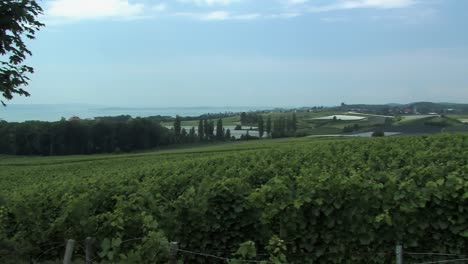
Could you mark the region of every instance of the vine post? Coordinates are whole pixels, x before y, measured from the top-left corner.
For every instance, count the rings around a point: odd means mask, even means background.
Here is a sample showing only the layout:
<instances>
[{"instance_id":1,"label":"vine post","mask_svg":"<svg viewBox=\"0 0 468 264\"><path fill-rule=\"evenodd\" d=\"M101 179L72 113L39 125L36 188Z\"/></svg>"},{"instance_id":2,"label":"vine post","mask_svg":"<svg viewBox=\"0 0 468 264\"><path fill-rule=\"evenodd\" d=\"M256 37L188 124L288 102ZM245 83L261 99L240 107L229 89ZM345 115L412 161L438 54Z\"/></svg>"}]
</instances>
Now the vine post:
<instances>
[{"instance_id":1,"label":"vine post","mask_svg":"<svg viewBox=\"0 0 468 264\"><path fill-rule=\"evenodd\" d=\"M177 260L178 244L177 242L171 242L170 245L169 260L169 264L177 264Z\"/></svg>"},{"instance_id":2,"label":"vine post","mask_svg":"<svg viewBox=\"0 0 468 264\"><path fill-rule=\"evenodd\" d=\"M93 238L89 237L87 237L85 241L85 256L86 264L91 264L93 263L94 255L93 257L94 252L93 245L95 241Z\"/></svg>"},{"instance_id":3,"label":"vine post","mask_svg":"<svg viewBox=\"0 0 468 264\"><path fill-rule=\"evenodd\" d=\"M75 240L71 239L67 240L65 255L64 254L63 264L71 264L72 262L72 257L74 249L75 244Z\"/></svg>"},{"instance_id":4,"label":"vine post","mask_svg":"<svg viewBox=\"0 0 468 264\"><path fill-rule=\"evenodd\" d=\"M403 264L403 246L401 245L397 245L396 248L396 264Z\"/></svg>"}]
</instances>

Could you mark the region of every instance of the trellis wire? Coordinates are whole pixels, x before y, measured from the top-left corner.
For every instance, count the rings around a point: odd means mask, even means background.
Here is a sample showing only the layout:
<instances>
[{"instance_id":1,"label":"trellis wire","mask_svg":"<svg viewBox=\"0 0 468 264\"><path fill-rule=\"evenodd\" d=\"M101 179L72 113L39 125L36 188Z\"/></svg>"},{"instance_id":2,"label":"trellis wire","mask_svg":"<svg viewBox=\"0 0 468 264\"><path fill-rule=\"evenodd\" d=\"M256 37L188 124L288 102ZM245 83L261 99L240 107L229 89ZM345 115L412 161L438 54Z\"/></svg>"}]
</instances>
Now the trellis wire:
<instances>
[{"instance_id":1,"label":"trellis wire","mask_svg":"<svg viewBox=\"0 0 468 264\"><path fill-rule=\"evenodd\" d=\"M198 252L193 252L188 250L178 249L177 250L178 252L195 255L213 258L220 260L223 260L227 262L232 261L242 262L247 263L274 263L272 262L266 261L248 260L242 260L226 258L221 257L214 255ZM277 263L280 264L287 264L285 263Z\"/></svg>"},{"instance_id":2,"label":"trellis wire","mask_svg":"<svg viewBox=\"0 0 468 264\"><path fill-rule=\"evenodd\" d=\"M468 258L463 258L465 259L458 259L448 260L434 261L430 262L416 263L419 264L429 264L446 263L458 262L462 261L466 263L467 261L468 263Z\"/></svg>"}]
</instances>

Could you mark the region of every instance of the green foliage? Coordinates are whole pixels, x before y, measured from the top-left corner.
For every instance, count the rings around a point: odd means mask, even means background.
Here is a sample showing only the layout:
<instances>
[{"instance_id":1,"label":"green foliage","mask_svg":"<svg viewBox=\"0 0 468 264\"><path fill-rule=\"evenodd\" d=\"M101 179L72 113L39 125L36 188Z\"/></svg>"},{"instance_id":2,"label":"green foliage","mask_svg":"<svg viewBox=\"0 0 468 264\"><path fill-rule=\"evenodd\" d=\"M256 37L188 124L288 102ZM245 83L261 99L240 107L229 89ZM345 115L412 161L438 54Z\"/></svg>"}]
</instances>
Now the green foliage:
<instances>
[{"instance_id":1,"label":"green foliage","mask_svg":"<svg viewBox=\"0 0 468 264\"><path fill-rule=\"evenodd\" d=\"M99 262L141 263L148 260L159 263L166 262L168 241L178 241L181 249L215 254L228 258L240 259L244 256L258 261L300 263L394 263L394 255L374 254L378 252L391 252L400 240L407 251L464 254L468 251L468 134L442 134L434 136L404 137L373 139L320 140L296 139L252 142L241 148L234 147L203 152L199 151L161 155L150 154L73 158L4 158L0 160L0 196L4 198L0 205L0 245L21 251L17 255L37 258L50 247L50 243L62 243L66 237L81 241L90 235L98 241ZM181 254L183 263L213 263L213 259L197 255ZM63 252L59 249L47 252L41 260L58 260ZM408 255L408 262L424 262L421 258L414 261ZM253 243L256 248L266 252L257 251L253 258ZM6 257L0 250L0 262Z\"/></svg>"},{"instance_id":2,"label":"green foliage","mask_svg":"<svg viewBox=\"0 0 468 264\"><path fill-rule=\"evenodd\" d=\"M434 117L426 119L424 122L425 125L435 126L444 127L458 125L462 124L461 123L461 122L455 119L447 118L449 117L441 116L442 117L436 116L438 117Z\"/></svg>"},{"instance_id":3,"label":"green foliage","mask_svg":"<svg viewBox=\"0 0 468 264\"><path fill-rule=\"evenodd\" d=\"M297 128L297 117L295 112L293 112L291 121L292 123L292 131L296 132Z\"/></svg>"},{"instance_id":4,"label":"green foliage","mask_svg":"<svg viewBox=\"0 0 468 264\"><path fill-rule=\"evenodd\" d=\"M258 119L258 127L259 137L262 138L264 134L265 130L263 117L261 116L259 116Z\"/></svg>"},{"instance_id":5,"label":"green foliage","mask_svg":"<svg viewBox=\"0 0 468 264\"><path fill-rule=\"evenodd\" d=\"M372 137L384 137L385 135L386 134L382 131L380 130L376 130L378 131L374 131L372 134Z\"/></svg>"},{"instance_id":6,"label":"green foliage","mask_svg":"<svg viewBox=\"0 0 468 264\"><path fill-rule=\"evenodd\" d=\"M258 118L262 116L261 115L254 112L250 112L246 113L247 112L242 112L240 116L240 119L241 125L247 126L252 125L257 125L258 123Z\"/></svg>"},{"instance_id":7,"label":"green foliage","mask_svg":"<svg viewBox=\"0 0 468 264\"><path fill-rule=\"evenodd\" d=\"M273 126L271 134L272 138L279 138L286 137L295 136L297 129L297 120L296 113L292 113L292 115L291 116L285 115L279 115L276 120L272 123Z\"/></svg>"},{"instance_id":8,"label":"green foliage","mask_svg":"<svg viewBox=\"0 0 468 264\"><path fill-rule=\"evenodd\" d=\"M204 124L203 120L200 119L199 122L198 129L198 133L199 141L203 141L203 140L205 136L204 134L205 134Z\"/></svg>"},{"instance_id":9,"label":"green foliage","mask_svg":"<svg viewBox=\"0 0 468 264\"><path fill-rule=\"evenodd\" d=\"M27 75L34 72L33 68L23 64L27 55L32 55L31 51L29 50L24 42L23 38L31 39L35 39L35 33L44 25L37 21L37 17L42 14L43 10L35 0L11 0L9 1L0 1L0 54L2 61L0 61L0 91L5 99L9 100L13 98L14 94L29 96L29 93L22 88L22 86L28 85L29 79ZM2 60L8 56L7 62ZM1 99L0 103L5 104Z\"/></svg>"},{"instance_id":10,"label":"green foliage","mask_svg":"<svg viewBox=\"0 0 468 264\"><path fill-rule=\"evenodd\" d=\"M272 129L272 119L270 114L267 119L266 126L266 131L268 135L271 135Z\"/></svg>"},{"instance_id":11,"label":"green foliage","mask_svg":"<svg viewBox=\"0 0 468 264\"><path fill-rule=\"evenodd\" d=\"M225 131L224 131L222 119L218 119L216 129L216 139L219 140L224 140L225 138Z\"/></svg>"},{"instance_id":12,"label":"green foliage","mask_svg":"<svg viewBox=\"0 0 468 264\"><path fill-rule=\"evenodd\" d=\"M343 129L343 133L351 133L359 130L360 128L359 124L352 124L354 125L349 125L344 127Z\"/></svg>"},{"instance_id":13,"label":"green foliage","mask_svg":"<svg viewBox=\"0 0 468 264\"><path fill-rule=\"evenodd\" d=\"M240 243L239 248L234 255L234 259L231 260L227 263L232 264L238 264L245 263L246 260L253 260L257 257L257 253L256 249L255 242L251 241L246 241L248 242Z\"/></svg>"},{"instance_id":14,"label":"green foliage","mask_svg":"<svg viewBox=\"0 0 468 264\"><path fill-rule=\"evenodd\" d=\"M59 155L82 154L109 153L122 151L127 152L138 150L143 150L176 143L188 137L178 130L176 138L167 128L163 127L158 123L147 118L135 118L126 122L98 120L47 122L32 121L21 123L0 123L0 153L4 154L23 155Z\"/></svg>"},{"instance_id":15,"label":"green foliage","mask_svg":"<svg viewBox=\"0 0 468 264\"><path fill-rule=\"evenodd\" d=\"M229 129L227 129L225 133L225 139L227 140L231 140L231 130Z\"/></svg>"},{"instance_id":16,"label":"green foliage","mask_svg":"<svg viewBox=\"0 0 468 264\"><path fill-rule=\"evenodd\" d=\"M309 136L308 135L308 131L303 129L296 131L294 135L294 136L298 138L303 137Z\"/></svg>"},{"instance_id":17,"label":"green foliage","mask_svg":"<svg viewBox=\"0 0 468 264\"><path fill-rule=\"evenodd\" d=\"M247 133L245 135L241 135L240 140L250 141L253 140L258 140L261 138L254 136L250 135L248 130Z\"/></svg>"},{"instance_id":18,"label":"green foliage","mask_svg":"<svg viewBox=\"0 0 468 264\"><path fill-rule=\"evenodd\" d=\"M177 115L173 125L174 129L175 136L177 140L180 140L182 133L181 120L180 116Z\"/></svg>"},{"instance_id":19,"label":"green foliage","mask_svg":"<svg viewBox=\"0 0 468 264\"><path fill-rule=\"evenodd\" d=\"M276 264L287 263L286 255L287 249L286 245L284 240L280 239L279 237L275 235L270 239L266 248L270 256L270 259L269 259L271 263Z\"/></svg>"}]
</instances>

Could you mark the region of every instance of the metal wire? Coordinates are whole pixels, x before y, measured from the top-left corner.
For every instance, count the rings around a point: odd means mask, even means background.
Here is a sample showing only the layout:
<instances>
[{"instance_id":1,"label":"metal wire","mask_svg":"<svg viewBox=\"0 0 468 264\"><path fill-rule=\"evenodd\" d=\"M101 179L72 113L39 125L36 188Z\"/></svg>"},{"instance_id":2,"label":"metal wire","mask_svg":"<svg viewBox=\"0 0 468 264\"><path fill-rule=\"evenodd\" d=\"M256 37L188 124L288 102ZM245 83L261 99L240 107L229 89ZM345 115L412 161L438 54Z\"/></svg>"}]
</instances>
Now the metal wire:
<instances>
[{"instance_id":1,"label":"metal wire","mask_svg":"<svg viewBox=\"0 0 468 264\"><path fill-rule=\"evenodd\" d=\"M239 260L232 258L222 257L218 255L214 255L214 253L218 253L225 254L232 253L232 251L224 250L219 250L211 249L203 250L204 252L188 250L189 249L178 249L176 250L182 253L189 254L211 258L212 258L228 262L231 261L235 261L245 263L273 263L268 261L248 260ZM457 257L457 259L434 261L418 263L416 264L427 264L450 263L461 262L468 263L468 258L466 258L468 255L460 254L438 253L431 253L409 252L404 252L405 255L414 256L428 256L453 257L453 258ZM393 253L387 252L352 252L351 255L390 255ZM44 256L51 251L66 246L64 245L58 245L47 250L43 252L37 257L35 257L35 260L40 260ZM121 244L136 241L150 241L155 239L147 238L132 238L127 240L122 241ZM291 253L285 255L292 256L301 256L316 255L313 253ZM350 253L338 253L326 252L325 255L332 254L342 255L346 255ZM86 242L86 239L82 241L78 241L78 248L84 248L79 242ZM0 254L8 254L12 252L1 251ZM64 242L60 242L58 243L51 243L48 245L56 245ZM268 254L256 254L259 256L268 256Z\"/></svg>"},{"instance_id":2,"label":"metal wire","mask_svg":"<svg viewBox=\"0 0 468 264\"><path fill-rule=\"evenodd\" d=\"M39 256L34 258L36 260L40 260L41 258L42 257L46 255L46 253L48 253L56 249L58 249L66 246L64 245L60 245L55 247L50 248L47 250L43 252Z\"/></svg>"},{"instance_id":3,"label":"metal wire","mask_svg":"<svg viewBox=\"0 0 468 264\"><path fill-rule=\"evenodd\" d=\"M225 258L214 255L198 252L194 252L186 250L181 249L177 249L177 251L188 254L190 254L207 257L214 258L220 260L227 261L225 262L234 261L248 263L271 263L273 262L265 261L247 260L241 260ZM286 264L285 262L284 264Z\"/></svg>"},{"instance_id":4,"label":"metal wire","mask_svg":"<svg viewBox=\"0 0 468 264\"><path fill-rule=\"evenodd\" d=\"M455 254L439 253L424 253L408 252L404 252L404 254L411 255L421 255L438 256L448 256L461 257L465 257L468 255L462 254Z\"/></svg>"},{"instance_id":5,"label":"metal wire","mask_svg":"<svg viewBox=\"0 0 468 264\"><path fill-rule=\"evenodd\" d=\"M448 260L434 261L430 262L416 263L419 264L431 264L444 263L448 263L464 261L466 263L468 262L468 258L463 258L465 259L458 259Z\"/></svg>"}]
</instances>

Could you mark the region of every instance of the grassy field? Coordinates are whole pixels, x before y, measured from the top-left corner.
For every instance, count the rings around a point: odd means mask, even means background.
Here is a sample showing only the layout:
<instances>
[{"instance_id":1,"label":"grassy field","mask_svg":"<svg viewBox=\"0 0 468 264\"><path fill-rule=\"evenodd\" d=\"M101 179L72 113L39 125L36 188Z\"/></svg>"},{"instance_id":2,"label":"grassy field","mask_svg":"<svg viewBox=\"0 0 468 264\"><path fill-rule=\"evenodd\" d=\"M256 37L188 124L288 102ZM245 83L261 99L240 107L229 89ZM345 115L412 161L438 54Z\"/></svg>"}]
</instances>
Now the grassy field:
<instances>
[{"instance_id":1,"label":"grassy field","mask_svg":"<svg viewBox=\"0 0 468 264\"><path fill-rule=\"evenodd\" d=\"M341 134L344 132L344 128L357 125L358 129L353 133L366 132L376 126L385 124L386 117L377 115L352 113L343 112L332 110L317 110L315 111L302 111L296 112L296 115L298 123L298 130L307 135L332 135ZM362 120L318 120L315 118L326 117L335 115L349 115L366 117ZM273 112L268 114L262 114L265 121L269 115L273 121L282 116L290 117L293 112ZM223 118L223 126L234 126L240 124L240 116L232 116L234 117ZM196 120L192 121L183 121L181 126L192 127L190 126L197 127L199 121ZM418 121L403 118L402 120L396 123L397 125L413 124ZM163 123L164 126L171 126L174 124L168 122ZM215 122L217 120L211 120Z\"/></svg>"},{"instance_id":2,"label":"grassy field","mask_svg":"<svg viewBox=\"0 0 468 264\"><path fill-rule=\"evenodd\" d=\"M0 155L0 166L4 168L11 166L31 166L54 165L66 163L75 163L107 161L125 161L139 159L149 161L162 158L175 158L182 157L186 155L210 155L224 153L228 153L249 151L265 149L273 149L285 145L295 145L299 146L305 143L313 143L319 141L334 141L337 139L318 138L320 139L302 138L284 138L282 139L268 139L253 141L237 141L221 143L207 144L208 143L189 145L183 145L179 147L173 147L166 149L147 151L138 153L124 154L108 154L86 155L64 156L57 156L47 157L37 156L33 157L29 156L20 156ZM4 177L8 176L5 170L1 170L0 177Z\"/></svg>"}]
</instances>

